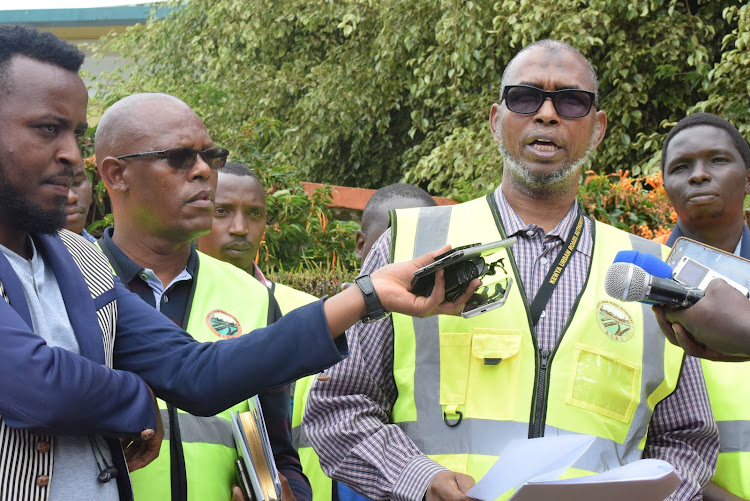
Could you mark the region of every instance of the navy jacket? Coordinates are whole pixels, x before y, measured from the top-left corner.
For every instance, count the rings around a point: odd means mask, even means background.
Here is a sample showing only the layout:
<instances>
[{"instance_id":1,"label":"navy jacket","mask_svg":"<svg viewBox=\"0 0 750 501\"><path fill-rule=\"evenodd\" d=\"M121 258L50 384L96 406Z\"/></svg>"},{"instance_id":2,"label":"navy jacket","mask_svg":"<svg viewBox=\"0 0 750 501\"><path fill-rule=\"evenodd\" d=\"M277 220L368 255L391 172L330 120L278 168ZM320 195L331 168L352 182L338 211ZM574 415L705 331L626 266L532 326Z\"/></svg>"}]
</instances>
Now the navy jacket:
<instances>
[{"instance_id":1,"label":"navy jacket","mask_svg":"<svg viewBox=\"0 0 750 501\"><path fill-rule=\"evenodd\" d=\"M268 327L256 330L253 335L209 343L198 343L172 322L128 290L115 278L115 287L100 294L96 305L77 265L58 236L34 236L36 245L54 271L80 348L80 355L47 345L41 337L33 333L31 318L19 280L6 258L0 252L0 278L10 303L0 300L0 337L3 341L0 353L0 415L8 426L42 433L97 434L112 438L124 435L138 435L143 429L156 427L154 407L147 384L163 399L195 415L212 415L269 387L288 383L304 375L315 373L341 360L346 354L346 342L343 336L335 343L331 340L321 301L296 310ZM95 311L115 299L118 309L117 332L114 347L114 370L105 367L104 346ZM128 476L122 473L118 478L121 485Z\"/></svg>"}]
</instances>

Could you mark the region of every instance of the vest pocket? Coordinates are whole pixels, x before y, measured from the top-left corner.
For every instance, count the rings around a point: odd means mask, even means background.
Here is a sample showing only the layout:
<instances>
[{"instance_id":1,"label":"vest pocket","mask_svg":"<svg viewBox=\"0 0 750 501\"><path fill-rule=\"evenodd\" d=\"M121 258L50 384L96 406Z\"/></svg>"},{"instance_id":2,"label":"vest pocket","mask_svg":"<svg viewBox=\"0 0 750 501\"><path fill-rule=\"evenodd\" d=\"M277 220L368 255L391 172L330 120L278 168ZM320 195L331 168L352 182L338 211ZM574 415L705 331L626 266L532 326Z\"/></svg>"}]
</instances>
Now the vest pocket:
<instances>
[{"instance_id":1,"label":"vest pocket","mask_svg":"<svg viewBox=\"0 0 750 501\"><path fill-rule=\"evenodd\" d=\"M471 333L440 333L440 402L448 419L456 419L458 410L467 418L510 420L514 418L515 414L518 382L520 369L520 354L523 332L518 330L474 328Z\"/></svg>"},{"instance_id":2,"label":"vest pocket","mask_svg":"<svg viewBox=\"0 0 750 501\"><path fill-rule=\"evenodd\" d=\"M638 375L640 367L613 354L600 349L577 343L574 355L574 371L571 375L565 399L566 403L580 407L626 423L630 422L639 397Z\"/></svg>"},{"instance_id":3,"label":"vest pocket","mask_svg":"<svg viewBox=\"0 0 750 501\"><path fill-rule=\"evenodd\" d=\"M468 380L468 370L471 342L471 333L445 333L441 332L439 336L440 348L440 403L443 408L447 418L454 419L458 416L457 412L459 407L465 405Z\"/></svg>"}]
</instances>

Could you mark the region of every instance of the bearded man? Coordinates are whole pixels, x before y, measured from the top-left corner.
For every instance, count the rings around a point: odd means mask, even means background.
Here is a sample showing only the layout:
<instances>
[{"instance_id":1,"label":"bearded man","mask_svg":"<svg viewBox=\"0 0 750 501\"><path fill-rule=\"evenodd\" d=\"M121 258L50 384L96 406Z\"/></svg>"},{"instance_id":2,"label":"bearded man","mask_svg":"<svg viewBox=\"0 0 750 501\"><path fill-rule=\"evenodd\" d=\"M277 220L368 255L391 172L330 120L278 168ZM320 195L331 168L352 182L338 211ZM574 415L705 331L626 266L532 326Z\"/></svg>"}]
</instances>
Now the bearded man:
<instances>
[{"instance_id":1,"label":"bearded man","mask_svg":"<svg viewBox=\"0 0 750 501\"><path fill-rule=\"evenodd\" d=\"M486 473L510 440L572 434L593 435L596 441L565 475L576 476L605 471L642 458L659 458L673 464L683 481L671 499L694 499L711 477L718 449L718 438L699 364L665 341L648 306L611 300L604 292L604 277L618 250L631 249L662 256L668 249L583 216L575 198L580 176L588 157L604 138L608 118L599 107L596 73L585 57L569 44L547 39L525 47L511 60L502 76L500 102L491 106L490 127L503 159L503 182L491 195L456 206L396 210L392 226L375 244L363 267L363 273L449 243L456 245L487 243L515 235L519 241L499 254L505 267L482 279L486 285L497 280L513 279L506 305L470 319L439 317L424 321L394 314L392 318L375 324L357 324L347 332L351 355L313 383L303 424L327 474L372 499L422 500L465 499L467 490Z\"/></svg>"}]
</instances>

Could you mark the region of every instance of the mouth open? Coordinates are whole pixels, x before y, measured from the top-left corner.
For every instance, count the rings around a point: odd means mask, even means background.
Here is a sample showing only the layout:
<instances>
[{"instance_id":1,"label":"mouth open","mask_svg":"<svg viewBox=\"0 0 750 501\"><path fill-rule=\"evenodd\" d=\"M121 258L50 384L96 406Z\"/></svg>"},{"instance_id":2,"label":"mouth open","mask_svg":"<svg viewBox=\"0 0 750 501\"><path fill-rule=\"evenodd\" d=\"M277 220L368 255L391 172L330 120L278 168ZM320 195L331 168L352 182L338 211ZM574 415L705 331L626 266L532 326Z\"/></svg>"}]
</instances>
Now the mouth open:
<instances>
[{"instance_id":1,"label":"mouth open","mask_svg":"<svg viewBox=\"0 0 750 501\"><path fill-rule=\"evenodd\" d=\"M550 141L537 139L531 142L530 145L534 150L541 152L556 152L559 148L554 142Z\"/></svg>"}]
</instances>

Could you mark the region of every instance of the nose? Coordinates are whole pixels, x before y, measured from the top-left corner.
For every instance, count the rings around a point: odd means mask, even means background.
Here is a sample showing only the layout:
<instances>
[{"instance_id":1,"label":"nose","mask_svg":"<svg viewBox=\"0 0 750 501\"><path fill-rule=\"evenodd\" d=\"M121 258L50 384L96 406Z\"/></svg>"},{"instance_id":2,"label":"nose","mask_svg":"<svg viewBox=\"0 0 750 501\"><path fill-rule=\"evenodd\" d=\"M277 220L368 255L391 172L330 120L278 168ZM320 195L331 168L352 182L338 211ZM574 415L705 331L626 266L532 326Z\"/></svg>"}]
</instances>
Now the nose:
<instances>
[{"instance_id":1,"label":"nose","mask_svg":"<svg viewBox=\"0 0 750 501\"><path fill-rule=\"evenodd\" d=\"M190 175L191 179L200 178L208 179L213 171L203 158L198 154L195 162L190 170Z\"/></svg>"},{"instance_id":2,"label":"nose","mask_svg":"<svg viewBox=\"0 0 750 501\"><path fill-rule=\"evenodd\" d=\"M249 231L249 226L247 223L247 219L244 214L240 211L235 211L232 216L231 224L229 229L229 233L233 235L242 236L248 235Z\"/></svg>"},{"instance_id":3,"label":"nose","mask_svg":"<svg viewBox=\"0 0 750 501\"><path fill-rule=\"evenodd\" d=\"M698 184L704 182L711 181L711 176L709 170L705 162L701 160L696 161L691 170L690 175L688 182L691 184Z\"/></svg>"},{"instance_id":4,"label":"nose","mask_svg":"<svg viewBox=\"0 0 750 501\"><path fill-rule=\"evenodd\" d=\"M61 134L62 142L58 151L57 158L58 162L71 166L76 165L81 161L81 155L78 140L73 132L66 134Z\"/></svg>"},{"instance_id":5,"label":"nose","mask_svg":"<svg viewBox=\"0 0 750 501\"><path fill-rule=\"evenodd\" d=\"M559 115L558 115L551 98L547 97L544 101L541 106L537 111L534 116L534 120L538 123L556 124L559 123Z\"/></svg>"},{"instance_id":6,"label":"nose","mask_svg":"<svg viewBox=\"0 0 750 501\"><path fill-rule=\"evenodd\" d=\"M71 188L70 188L68 193L67 200L67 204L70 205L75 205L80 199L79 195Z\"/></svg>"}]
</instances>

